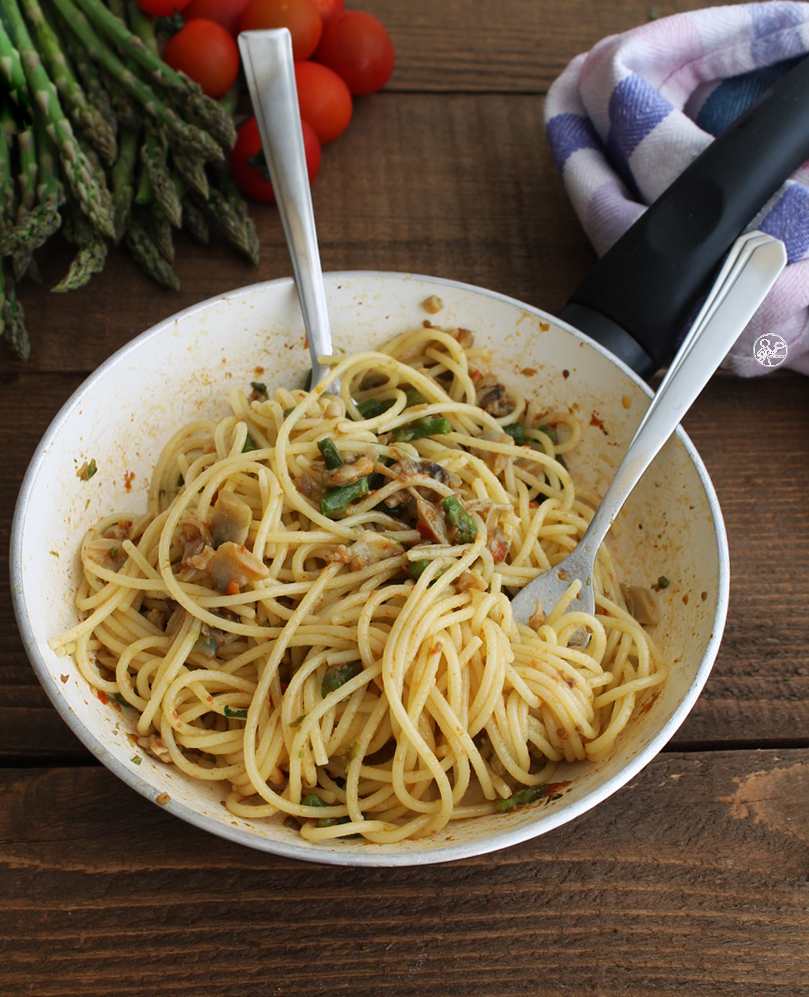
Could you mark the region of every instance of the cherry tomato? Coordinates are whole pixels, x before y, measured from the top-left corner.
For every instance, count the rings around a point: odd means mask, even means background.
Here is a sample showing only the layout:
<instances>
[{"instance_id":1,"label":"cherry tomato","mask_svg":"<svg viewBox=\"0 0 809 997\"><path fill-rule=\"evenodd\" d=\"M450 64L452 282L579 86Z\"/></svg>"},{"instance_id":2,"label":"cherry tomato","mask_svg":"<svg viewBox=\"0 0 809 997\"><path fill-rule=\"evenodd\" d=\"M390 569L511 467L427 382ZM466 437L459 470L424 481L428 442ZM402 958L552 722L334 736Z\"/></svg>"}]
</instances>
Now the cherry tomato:
<instances>
[{"instance_id":1,"label":"cherry tomato","mask_svg":"<svg viewBox=\"0 0 809 997\"><path fill-rule=\"evenodd\" d=\"M147 14L154 17L167 17L172 15L175 10L183 10L189 2L189 0L136 0L137 3L141 10Z\"/></svg>"},{"instance_id":2,"label":"cherry tomato","mask_svg":"<svg viewBox=\"0 0 809 997\"><path fill-rule=\"evenodd\" d=\"M224 94L234 83L238 74L240 63L239 51L235 41L222 25L207 19L196 19L187 22L177 33L168 39L162 52L164 61L175 70L182 71L199 84L208 96L218 97Z\"/></svg>"},{"instance_id":3,"label":"cherry tomato","mask_svg":"<svg viewBox=\"0 0 809 997\"><path fill-rule=\"evenodd\" d=\"M250 117L238 130L236 142L230 154L230 168L235 181L244 193L258 200L271 202L275 202L275 196L270 182L264 178L262 169L250 163L263 151L256 117ZM318 173L321 160L321 147L314 129L306 121L301 121L308 176L311 185Z\"/></svg>"},{"instance_id":4,"label":"cherry tomato","mask_svg":"<svg viewBox=\"0 0 809 997\"><path fill-rule=\"evenodd\" d=\"M218 22L232 35L237 35L239 20L249 0L190 0L186 0L186 4L183 8L183 16L186 21L202 18Z\"/></svg>"},{"instance_id":5,"label":"cherry tomato","mask_svg":"<svg viewBox=\"0 0 809 997\"><path fill-rule=\"evenodd\" d=\"M312 0L320 14L324 24L338 13L344 9L344 0Z\"/></svg>"},{"instance_id":6,"label":"cherry tomato","mask_svg":"<svg viewBox=\"0 0 809 997\"><path fill-rule=\"evenodd\" d=\"M347 86L341 77L325 66L311 61L295 63L295 73L299 106L301 117L312 126L321 144L324 145L336 139L346 128L350 121L353 109L351 95Z\"/></svg>"},{"instance_id":7,"label":"cherry tomato","mask_svg":"<svg viewBox=\"0 0 809 997\"><path fill-rule=\"evenodd\" d=\"M291 32L294 59L298 61L309 58L317 46L323 30L323 22L312 0L249 0L240 20L240 30L257 30L287 27Z\"/></svg>"},{"instance_id":8,"label":"cherry tomato","mask_svg":"<svg viewBox=\"0 0 809 997\"><path fill-rule=\"evenodd\" d=\"M372 93L382 88L392 74L395 58L394 48L388 33L379 20L372 15L356 10L343 10L325 24L322 37L314 56L316 61L329 67L344 79L353 95Z\"/></svg>"}]
</instances>

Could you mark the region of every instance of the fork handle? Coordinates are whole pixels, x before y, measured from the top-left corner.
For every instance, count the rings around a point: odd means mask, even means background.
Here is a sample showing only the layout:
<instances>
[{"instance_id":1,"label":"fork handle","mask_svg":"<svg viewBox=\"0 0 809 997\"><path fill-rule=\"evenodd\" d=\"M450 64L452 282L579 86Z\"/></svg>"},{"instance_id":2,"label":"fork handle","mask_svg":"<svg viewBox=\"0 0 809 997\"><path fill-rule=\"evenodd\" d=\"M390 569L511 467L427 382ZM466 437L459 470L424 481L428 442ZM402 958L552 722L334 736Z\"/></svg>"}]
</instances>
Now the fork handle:
<instances>
[{"instance_id":1,"label":"fork handle","mask_svg":"<svg viewBox=\"0 0 809 997\"><path fill-rule=\"evenodd\" d=\"M732 251L739 260L724 271L724 277L709 296L665 378L661 383L581 541L581 545L599 547L626 499L658 452L673 433L718 366L724 356L764 299L786 264L786 249L781 241L756 231L737 240Z\"/></svg>"}]
</instances>

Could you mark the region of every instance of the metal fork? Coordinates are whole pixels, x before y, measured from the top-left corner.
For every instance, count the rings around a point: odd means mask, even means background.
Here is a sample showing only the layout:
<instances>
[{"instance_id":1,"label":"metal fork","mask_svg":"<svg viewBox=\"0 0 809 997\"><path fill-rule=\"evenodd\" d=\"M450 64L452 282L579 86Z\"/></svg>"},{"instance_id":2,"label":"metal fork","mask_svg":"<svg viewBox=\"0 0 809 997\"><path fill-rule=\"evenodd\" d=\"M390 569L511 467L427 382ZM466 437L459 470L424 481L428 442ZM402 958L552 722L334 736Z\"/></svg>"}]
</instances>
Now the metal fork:
<instances>
[{"instance_id":1,"label":"metal fork","mask_svg":"<svg viewBox=\"0 0 809 997\"><path fill-rule=\"evenodd\" d=\"M595 607L593 576L596 555L607 533L632 490L699 394L766 296L786 263L786 249L781 241L755 230L739 238L734 244L704 304L653 398L607 490L579 544L563 560L528 583L512 600L512 611L517 622L526 623L539 607L548 616L576 579L581 580L581 589L567 609L593 614Z\"/></svg>"}]
</instances>

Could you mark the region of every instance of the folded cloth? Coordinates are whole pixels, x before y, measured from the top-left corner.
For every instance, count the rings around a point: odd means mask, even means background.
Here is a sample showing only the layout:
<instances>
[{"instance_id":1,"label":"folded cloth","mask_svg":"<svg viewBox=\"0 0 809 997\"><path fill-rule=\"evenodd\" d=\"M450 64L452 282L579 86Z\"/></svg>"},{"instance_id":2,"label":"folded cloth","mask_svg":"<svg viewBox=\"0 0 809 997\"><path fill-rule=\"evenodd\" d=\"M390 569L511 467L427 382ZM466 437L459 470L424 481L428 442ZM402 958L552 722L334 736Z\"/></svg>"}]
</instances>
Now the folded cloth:
<instances>
[{"instance_id":1,"label":"folded cloth","mask_svg":"<svg viewBox=\"0 0 809 997\"><path fill-rule=\"evenodd\" d=\"M577 214L598 255L602 255L703 149L809 51L809 3L767 2L709 8L666 17L601 41L592 50L576 57L549 89L545 111L546 132L556 164ZM722 364L741 376L756 376L772 370L780 364L809 375L809 166L807 162L762 209L751 225L785 241L789 262L770 294Z\"/></svg>"}]
</instances>

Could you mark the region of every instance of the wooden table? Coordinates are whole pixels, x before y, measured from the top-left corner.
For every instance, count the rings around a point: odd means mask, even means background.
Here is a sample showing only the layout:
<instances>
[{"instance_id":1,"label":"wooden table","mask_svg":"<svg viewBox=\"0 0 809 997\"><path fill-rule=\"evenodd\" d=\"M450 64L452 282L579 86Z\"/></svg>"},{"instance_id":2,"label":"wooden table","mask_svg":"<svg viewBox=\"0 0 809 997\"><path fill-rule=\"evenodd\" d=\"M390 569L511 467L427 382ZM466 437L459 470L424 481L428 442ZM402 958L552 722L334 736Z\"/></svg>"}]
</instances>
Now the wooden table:
<instances>
[{"instance_id":1,"label":"wooden table","mask_svg":"<svg viewBox=\"0 0 809 997\"><path fill-rule=\"evenodd\" d=\"M291 995L335 994L440 997L511 994L796 996L809 994L809 395L807 379L780 372L752 382L716 376L685 422L713 477L726 518L733 569L730 614L721 651L704 693L667 748L630 784L594 811L557 831L500 854L422 869L356 870L299 864L231 845L175 820L131 791L91 758L49 705L26 658L12 615L4 560L0 605L0 991L4 996ZM398 48L397 72L384 92L357 101L351 129L325 153L314 196L325 269L374 269L423 272L483 285L555 311L594 260L554 169L542 126L543 94L570 59L608 34L628 29L651 16L644 0L443 0L356 0L386 23ZM154 322L209 295L290 272L280 224L274 207L253 207L262 242L261 263L252 269L223 246L204 250L178 239L180 292L162 291L117 250L89 287L66 297L48 294L69 259L64 247L48 248L40 260L44 283L21 289L34 347L30 364L0 358L0 546L5 559L15 496L35 444L64 400L104 358ZM686 0L657 6L660 16L698 5Z\"/></svg>"}]
</instances>

